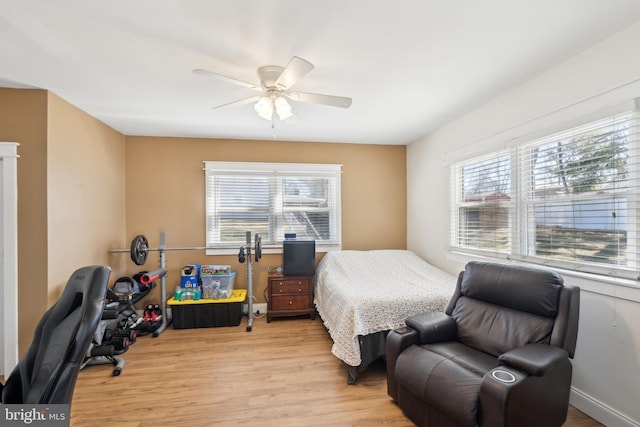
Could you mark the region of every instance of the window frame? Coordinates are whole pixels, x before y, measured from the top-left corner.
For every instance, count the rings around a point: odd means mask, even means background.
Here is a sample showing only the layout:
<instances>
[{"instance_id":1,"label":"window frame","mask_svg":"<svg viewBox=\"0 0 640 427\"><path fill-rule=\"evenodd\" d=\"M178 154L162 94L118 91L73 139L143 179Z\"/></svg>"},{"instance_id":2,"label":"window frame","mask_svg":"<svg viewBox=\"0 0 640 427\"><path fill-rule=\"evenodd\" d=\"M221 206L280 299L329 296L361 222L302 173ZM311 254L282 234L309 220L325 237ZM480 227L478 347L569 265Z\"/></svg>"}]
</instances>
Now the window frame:
<instances>
[{"instance_id":1,"label":"window frame","mask_svg":"<svg viewBox=\"0 0 640 427\"><path fill-rule=\"evenodd\" d=\"M449 205L451 214L450 239L449 252L492 258L500 258L553 267L570 271L601 275L623 279L638 279L638 270L640 266L640 132L640 112L636 103L633 107L592 116L587 120L557 128L552 132L539 132L537 137L523 137L509 141L502 141L500 147L450 162L451 197ZM629 151L628 165L629 171L629 193L621 195L614 191L603 195L579 195L566 201L574 209L587 199L597 204L614 203L621 197L625 197L627 214L625 231L627 240L625 249L626 264L622 265L612 262L585 262L576 257L572 260L562 260L557 258L540 256L531 253L531 245L536 245L536 220L530 221L527 216L537 201L527 196L529 186L535 180L531 167L527 168L524 159L532 154L526 152L536 146L542 146L545 140L549 140L558 135L567 134L569 138L600 122L612 121L623 116L629 116L625 121L629 128L625 149ZM464 166L490 158L496 158L507 152L511 160L511 185L514 220L511 225L511 249L508 253L474 248L468 248L456 243L460 225L456 207L460 195L455 188L457 182L461 179L458 175ZM554 203L550 197L547 202ZM560 198L554 202L560 203Z\"/></svg>"},{"instance_id":2,"label":"window frame","mask_svg":"<svg viewBox=\"0 0 640 427\"><path fill-rule=\"evenodd\" d=\"M269 206L264 209L264 213L268 216L267 223L268 233L261 232L263 253L281 253L286 221L281 221L286 212L297 211L317 210L317 208L287 207L282 193L284 186L281 182L288 178L329 178L329 185L327 197L327 208L329 215L328 225L330 238L325 240L316 239L316 248L318 252L340 249L342 245L341 222L341 164L292 163L248 162L204 161L205 181L205 238L207 249L207 255L228 255L237 253L238 248L247 242L238 240L238 241L221 242L219 235L211 237L211 233L219 233L219 217L211 219L211 215L219 214L222 210L216 210L214 206L221 196L216 189L209 189L212 176L257 177L266 179L269 187L268 194L268 200Z\"/></svg>"},{"instance_id":3,"label":"window frame","mask_svg":"<svg viewBox=\"0 0 640 427\"><path fill-rule=\"evenodd\" d=\"M516 225L516 202L513 196L514 190L513 181L513 168L512 149L501 149L493 152L477 156L452 164L450 176L451 190L450 216L451 220L450 229L450 250L453 251L497 257L504 257L513 251L514 240L513 236ZM504 251L488 248L466 246L458 243L464 238L461 223L462 219L460 213L460 209L492 205L496 207L506 206L507 212L509 235L508 250ZM509 197L508 201L496 200L492 203L485 203L481 201L464 201L464 177L463 172L466 167L505 157L510 157L508 166L510 178L509 189L503 193ZM496 190L496 194L500 193Z\"/></svg>"},{"instance_id":4,"label":"window frame","mask_svg":"<svg viewBox=\"0 0 640 427\"><path fill-rule=\"evenodd\" d=\"M640 177L637 170L640 159L638 131L632 130L640 124L640 114L634 109L629 111L605 115L598 118L594 118L582 124L532 140L518 147L519 175L522 185L519 190L518 200L523 212L521 220L520 250L512 257L528 262L575 271L580 271L623 278L637 278L640 261L637 257L638 223L640 212L637 200L640 190ZM550 144L569 141L566 145L582 148L575 140L588 132L616 126L619 122L628 125L631 130L625 138L630 140L626 142L625 149L630 153L629 160L628 193L615 190L615 180L613 191L584 193L576 192L560 196L541 198L528 195L532 188L528 188L536 179L529 166L521 159L531 157L526 151ZM617 206L623 198L626 204L626 243L625 252L626 264L609 263L583 260L578 255L569 260L539 255L535 247L537 243L537 234L536 223L528 224L527 219L537 204L545 203L570 206L572 212L579 211L584 204ZM582 230L591 232L595 229L583 228L576 228L576 232ZM590 221L583 216L577 215L582 222ZM547 214L559 213L555 210L545 210ZM598 212L593 207L589 212Z\"/></svg>"}]
</instances>

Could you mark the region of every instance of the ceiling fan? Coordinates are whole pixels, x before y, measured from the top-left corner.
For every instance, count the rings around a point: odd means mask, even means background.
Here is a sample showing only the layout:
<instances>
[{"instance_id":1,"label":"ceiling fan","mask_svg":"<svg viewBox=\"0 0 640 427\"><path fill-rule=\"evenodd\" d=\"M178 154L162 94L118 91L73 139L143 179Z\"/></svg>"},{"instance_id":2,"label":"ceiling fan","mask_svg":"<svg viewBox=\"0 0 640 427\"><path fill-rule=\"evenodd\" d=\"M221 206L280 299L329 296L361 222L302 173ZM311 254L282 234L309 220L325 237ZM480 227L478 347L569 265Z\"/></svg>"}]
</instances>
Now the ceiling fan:
<instances>
[{"instance_id":1,"label":"ceiling fan","mask_svg":"<svg viewBox=\"0 0 640 427\"><path fill-rule=\"evenodd\" d=\"M293 116L291 105L287 102L287 98L296 101L319 104L348 109L352 102L352 98L330 95L291 91L292 87L303 77L315 68L312 63L294 55L285 67L273 65L262 66L256 70L261 84L254 84L203 69L194 69L193 73L200 75L209 76L257 91L261 94L213 107L214 109L234 105L240 105L255 102L254 108L259 117L274 122L276 114L281 121Z\"/></svg>"}]
</instances>

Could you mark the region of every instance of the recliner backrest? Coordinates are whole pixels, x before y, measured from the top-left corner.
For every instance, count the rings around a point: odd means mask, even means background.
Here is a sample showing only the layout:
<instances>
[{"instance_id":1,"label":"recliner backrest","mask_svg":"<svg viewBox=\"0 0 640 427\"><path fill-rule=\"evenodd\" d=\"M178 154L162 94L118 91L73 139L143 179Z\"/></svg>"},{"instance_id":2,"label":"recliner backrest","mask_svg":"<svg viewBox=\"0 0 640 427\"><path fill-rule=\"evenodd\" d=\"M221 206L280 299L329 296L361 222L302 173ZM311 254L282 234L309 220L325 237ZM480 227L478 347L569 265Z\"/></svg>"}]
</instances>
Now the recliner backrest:
<instances>
[{"instance_id":1,"label":"recliner backrest","mask_svg":"<svg viewBox=\"0 0 640 427\"><path fill-rule=\"evenodd\" d=\"M563 278L554 272L525 267L492 263L471 262L466 265L461 285L461 293L465 296L513 309L551 318L555 317L557 312L559 291L563 284Z\"/></svg>"},{"instance_id":2,"label":"recliner backrest","mask_svg":"<svg viewBox=\"0 0 640 427\"><path fill-rule=\"evenodd\" d=\"M7 380L2 393L2 403L58 404L70 403L79 369L102 315L105 295L111 268L104 266L91 266L77 269L69 279L58 301L48 309L37 325L31 345Z\"/></svg>"},{"instance_id":3,"label":"recliner backrest","mask_svg":"<svg viewBox=\"0 0 640 427\"><path fill-rule=\"evenodd\" d=\"M572 292L572 288L564 286L562 277L554 272L518 266L478 262L469 262L459 280L456 290L447 308L447 313L457 320L458 339L463 343L486 353L497 356L507 351L529 343L539 343L552 344L566 349L573 356L577 331L577 317L567 317L571 311L567 309L573 304L577 304L577 292Z\"/></svg>"}]
</instances>

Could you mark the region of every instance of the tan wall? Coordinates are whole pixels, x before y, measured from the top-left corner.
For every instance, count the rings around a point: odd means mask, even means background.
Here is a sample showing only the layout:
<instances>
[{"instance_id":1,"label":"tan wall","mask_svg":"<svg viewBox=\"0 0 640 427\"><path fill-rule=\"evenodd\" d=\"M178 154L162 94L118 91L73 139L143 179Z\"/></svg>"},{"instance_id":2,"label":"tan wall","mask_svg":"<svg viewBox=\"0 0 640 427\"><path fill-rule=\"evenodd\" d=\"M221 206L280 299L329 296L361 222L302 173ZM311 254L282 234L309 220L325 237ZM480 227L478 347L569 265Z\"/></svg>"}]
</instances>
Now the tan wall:
<instances>
[{"instance_id":1,"label":"tan wall","mask_svg":"<svg viewBox=\"0 0 640 427\"><path fill-rule=\"evenodd\" d=\"M18 241L18 313L19 353L23 355L31 341L35 327L44 312L57 298L72 271L84 265L114 263L115 274L123 274L124 262L110 259L108 248L125 245L125 211L124 136L98 121L55 95L48 91L0 88L0 140L18 142Z\"/></svg>"},{"instance_id":2,"label":"tan wall","mask_svg":"<svg viewBox=\"0 0 640 427\"><path fill-rule=\"evenodd\" d=\"M19 347L21 355L30 343L35 326L45 310L58 296L70 273L79 266L90 264L108 264L114 268L111 283L119 276L158 268L158 253L153 251L144 267L135 266L126 254L108 254L108 248L126 248L136 234L143 233L149 238L151 246L158 246L159 231L166 231L168 246L204 246L204 185L203 160L334 163L343 164L342 191L342 220L343 249L406 248L406 171L404 146L393 146L141 137L125 137L48 91L0 88L0 140L19 142L18 180L19 310ZM177 284L180 268L187 263L230 263L238 273L237 288L246 288L246 268L237 261L237 256L207 257L201 252L168 252L168 292ZM264 302L267 268L281 264L281 255L266 255L254 268L254 292L258 302ZM145 302L159 302L159 291L154 291Z\"/></svg>"},{"instance_id":3,"label":"tan wall","mask_svg":"<svg viewBox=\"0 0 640 427\"><path fill-rule=\"evenodd\" d=\"M204 183L203 160L320 163L337 163L343 165L342 186L342 232L344 249L406 248L406 171L404 146L359 145L349 144L224 140L146 137L126 137L127 197L127 238L129 242L136 234L145 234L153 248L159 246L159 232L166 232L167 246L205 246ZM190 263L215 264L231 264L237 273L236 288L246 288L246 266L239 264L236 255L210 257L199 251L175 251L167 253L168 272L167 285L169 293L179 282L180 267ZM281 265L281 255L265 255L259 263L254 264L253 275L254 294L258 302L265 302L267 267ZM157 252L151 252L145 266L137 267L125 254L129 276L141 270L158 269L159 261ZM155 291L143 302L159 302L159 292Z\"/></svg>"},{"instance_id":4,"label":"tan wall","mask_svg":"<svg viewBox=\"0 0 640 427\"><path fill-rule=\"evenodd\" d=\"M113 277L122 275L125 265L124 260L110 258L108 249L123 246L125 238L125 140L124 136L54 94L50 92L48 107L47 181L48 191L48 285L49 306L58 299L71 273L79 267L96 264L111 265Z\"/></svg>"},{"instance_id":5,"label":"tan wall","mask_svg":"<svg viewBox=\"0 0 640 427\"><path fill-rule=\"evenodd\" d=\"M47 274L48 270L47 255L47 150L46 139L47 117L47 92L42 90L25 90L0 88L0 140L19 142L18 152L19 156L18 163L18 305L19 349L20 355L24 352L31 340L34 329L40 317L47 307Z\"/></svg>"}]
</instances>

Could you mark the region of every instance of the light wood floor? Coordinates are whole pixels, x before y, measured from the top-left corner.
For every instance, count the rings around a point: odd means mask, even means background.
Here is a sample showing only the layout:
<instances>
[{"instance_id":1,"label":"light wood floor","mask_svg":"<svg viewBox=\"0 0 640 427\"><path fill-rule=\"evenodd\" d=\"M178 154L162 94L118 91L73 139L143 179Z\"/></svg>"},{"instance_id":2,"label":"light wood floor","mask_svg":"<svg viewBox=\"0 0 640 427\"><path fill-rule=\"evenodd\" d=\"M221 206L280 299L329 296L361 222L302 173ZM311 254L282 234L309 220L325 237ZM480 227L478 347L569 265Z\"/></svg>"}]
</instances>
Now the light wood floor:
<instances>
[{"instance_id":1,"label":"light wood floor","mask_svg":"<svg viewBox=\"0 0 640 427\"><path fill-rule=\"evenodd\" d=\"M120 377L112 377L112 365L90 366L81 371L76 385L71 411L71 425L75 427L86 426L151 427L174 426L334 426L412 426L386 392L386 377L383 363L377 364L360 374L355 385L346 385L346 366L331 354L331 341L320 319L312 320L307 318L275 319L269 324L264 318L256 319L251 332L246 332L247 318L243 318L241 325L236 327L174 330L171 325L157 339L150 336L141 337L123 356L127 363ZM571 407L565 427L589 427L602 425Z\"/></svg>"}]
</instances>

